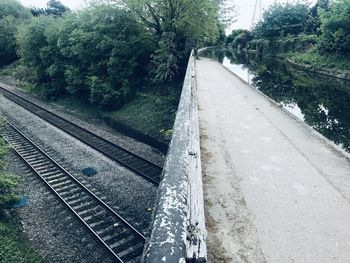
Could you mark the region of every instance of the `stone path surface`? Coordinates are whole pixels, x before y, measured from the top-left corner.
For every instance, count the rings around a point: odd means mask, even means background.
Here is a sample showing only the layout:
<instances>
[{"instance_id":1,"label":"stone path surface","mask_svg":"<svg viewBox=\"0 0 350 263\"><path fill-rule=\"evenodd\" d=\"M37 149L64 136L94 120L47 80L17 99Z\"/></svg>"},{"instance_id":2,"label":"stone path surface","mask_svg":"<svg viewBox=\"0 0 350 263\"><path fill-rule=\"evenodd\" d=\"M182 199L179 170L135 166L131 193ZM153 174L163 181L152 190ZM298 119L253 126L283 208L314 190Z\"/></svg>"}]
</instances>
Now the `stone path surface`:
<instances>
[{"instance_id":1,"label":"stone path surface","mask_svg":"<svg viewBox=\"0 0 350 263\"><path fill-rule=\"evenodd\" d=\"M196 61L196 76L198 88L199 112L201 135L202 158L204 177L204 189L208 235L209 262L213 263L226 262L248 262L295 263L314 262L350 263L350 162L349 155L339 151L326 139L284 111L277 105L239 79L217 62L202 58Z\"/></svg>"}]
</instances>

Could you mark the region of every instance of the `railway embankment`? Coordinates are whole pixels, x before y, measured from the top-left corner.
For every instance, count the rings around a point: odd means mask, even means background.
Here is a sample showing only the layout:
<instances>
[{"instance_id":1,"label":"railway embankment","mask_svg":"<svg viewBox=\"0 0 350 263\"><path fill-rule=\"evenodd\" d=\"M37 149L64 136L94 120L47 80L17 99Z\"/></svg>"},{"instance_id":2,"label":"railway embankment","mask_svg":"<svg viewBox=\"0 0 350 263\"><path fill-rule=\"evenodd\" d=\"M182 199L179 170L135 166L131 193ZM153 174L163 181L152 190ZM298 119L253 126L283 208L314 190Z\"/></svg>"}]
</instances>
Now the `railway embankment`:
<instances>
[{"instance_id":1,"label":"railway embankment","mask_svg":"<svg viewBox=\"0 0 350 263\"><path fill-rule=\"evenodd\" d=\"M151 213L155 200L156 188L153 184L146 181L131 171L119 165L66 133L44 121L30 112L1 96L1 113L16 124L23 132L45 150L74 175L76 179L82 182L86 185L124 218L147 236ZM66 262L74 258L86 258L86 262L94 262L99 258L105 263L109 256L105 253L95 254L102 249L98 244L91 241L83 226L74 220L74 216L68 212L36 178L33 174L24 171L23 182L20 186L27 195L30 202L28 206L17 212L26 234L44 258L57 262ZM137 148L138 143L133 144L133 140L125 140L109 133L108 138L126 143L127 147ZM88 167L94 167L98 173L92 177L88 177L82 174L82 169ZM90 124L89 128L96 132L108 134L106 130L101 129ZM15 158L9 158L10 167L16 167L20 161ZM14 168L14 173L22 176L23 167ZM144 154L148 151L148 145L138 151ZM157 156L156 151L148 154L148 158L152 158L152 155ZM61 228L65 224L69 226L67 231ZM160 155L155 161L162 159ZM47 237L53 235L52 239ZM72 250L66 248L70 246ZM89 252L84 252L88 248ZM38 222L33 224L30 222Z\"/></svg>"}]
</instances>

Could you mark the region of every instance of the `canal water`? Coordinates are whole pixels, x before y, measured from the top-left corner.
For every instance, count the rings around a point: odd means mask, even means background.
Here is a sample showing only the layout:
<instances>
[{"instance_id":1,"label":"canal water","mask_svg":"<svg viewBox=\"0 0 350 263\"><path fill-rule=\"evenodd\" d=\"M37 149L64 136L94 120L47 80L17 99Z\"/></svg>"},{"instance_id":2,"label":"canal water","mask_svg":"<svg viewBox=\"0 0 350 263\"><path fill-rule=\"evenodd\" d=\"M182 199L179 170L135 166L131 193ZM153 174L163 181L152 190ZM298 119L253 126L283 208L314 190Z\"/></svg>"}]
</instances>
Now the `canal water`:
<instances>
[{"instance_id":1,"label":"canal water","mask_svg":"<svg viewBox=\"0 0 350 263\"><path fill-rule=\"evenodd\" d=\"M268 96L278 103L295 116L350 153L350 82L338 80L339 79L325 77L298 70L286 64L283 60L274 58L266 58L259 61L255 59L247 59L245 54L234 54L228 51L216 50L208 50L200 54L201 56L210 58L218 61L235 74L255 88Z\"/></svg>"}]
</instances>

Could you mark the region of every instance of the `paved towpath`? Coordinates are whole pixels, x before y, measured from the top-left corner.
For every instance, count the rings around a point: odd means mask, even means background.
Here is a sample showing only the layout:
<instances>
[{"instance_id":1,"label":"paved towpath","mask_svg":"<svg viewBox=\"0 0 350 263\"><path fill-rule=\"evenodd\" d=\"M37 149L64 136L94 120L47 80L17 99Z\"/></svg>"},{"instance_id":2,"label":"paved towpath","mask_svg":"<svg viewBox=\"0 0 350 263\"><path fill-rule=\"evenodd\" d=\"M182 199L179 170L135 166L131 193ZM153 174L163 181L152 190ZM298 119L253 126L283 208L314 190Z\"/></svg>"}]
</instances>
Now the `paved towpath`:
<instances>
[{"instance_id":1,"label":"paved towpath","mask_svg":"<svg viewBox=\"0 0 350 263\"><path fill-rule=\"evenodd\" d=\"M302 263L307 262L324 263L350 263L350 166L349 155L340 153L318 134L285 112L277 105L230 73L217 62L205 58L196 61L202 155L204 178L206 214L209 234L208 239L209 259L211 263L236 262Z\"/></svg>"}]
</instances>

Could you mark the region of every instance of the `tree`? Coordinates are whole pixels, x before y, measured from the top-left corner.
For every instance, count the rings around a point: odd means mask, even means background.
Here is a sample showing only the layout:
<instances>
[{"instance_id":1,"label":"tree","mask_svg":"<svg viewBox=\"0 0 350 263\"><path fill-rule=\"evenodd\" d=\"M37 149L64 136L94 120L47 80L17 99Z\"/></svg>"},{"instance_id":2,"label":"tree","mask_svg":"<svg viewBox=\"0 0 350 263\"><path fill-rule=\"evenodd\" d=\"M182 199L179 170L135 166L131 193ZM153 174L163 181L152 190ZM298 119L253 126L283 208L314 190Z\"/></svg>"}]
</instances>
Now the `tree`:
<instances>
[{"instance_id":1,"label":"tree","mask_svg":"<svg viewBox=\"0 0 350 263\"><path fill-rule=\"evenodd\" d=\"M321 35L319 41L319 50L322 52L332 53L336 53L342 55L349 55L350 49L350 0L337 0L330 3L329 10L320 10L321 30Z\"/></svg>"},{"instance_id":2,"label":"tree","mask_svg":"<svg viewBox=\"0 0 350 263\"><path fill-rule=\"evenodd\" d=\"M219 31L219 12L220 2L216 0L124 0L122 1L138 20L148 27L153 33L158 44L158 48L153 56L153 77L157 80L169 81L182 74L190 51L194 47L198 47L208 42L215 42Z\"/></svg>"},{"instance_id":3,"label":"tree","mask_svg":"<svg viewBox=\"0 0 350 263\"><path fill-rule=\"evenodd\" d=\"M35 79L36 88L44 96L52 99L62 95L68 94L79 99L84 100L101 107L110 108L120 107L127 101L146 75L146 70L150 60L150 55L154 50L152 38L150 34L142 24L136 22L127 10L109 5L95 5L76 13L69 13L63 17L41 16L33 18L31 22L21 27L17 39L20 54L23 62L35 71Z\"/></svg>"},{"instance_id":4,"label":"tree","mask_svg":"<svg viewBox=\"0 0 350 263\"><path fill-rule=\"evenodd\" d=\"M44 31L49 31L51 27L55 26L56 22L54 18L50 17L39 17L37 18L33 18L28 24L23 24L19 27L18 32L16 39L18 47L18 53L25 65L31 68L35 72L35 76L33 78L36 84L40 84L49 83L49 77L46 71L46 69L50 68L51 60L55 57L48 57L47 54L49 44ZM54 46L50 47L53 48Z\"/></svg>"},{"instance_id":5,"label":"tree","mask_svg":"<svg viewBox=\"0 0 350 263\"><path fill-rule=\"evenodd\" d=\"M30 13L19 1L15 0L0 0L0 19L2 19L9 16L16 18L14 19L24 20L30 17Z\"/></svg>"},{"instance_id":6,"label":"tree","mask_svg":"<svg viewBox=\"0 0 350 263\"><path fill-rule=\"evenodd\" d=\"M26 19L29 18L30 14L28 10L23 7L20 3L14 0L0 0L0 60L0 64L3 65L11 62L17 59L16 48L15 36L17 33L17 25Z\"/></svg>"},{"instance_id":7,"label":"tree","mask_svg":"<svg viewBox=\"0 0 350 263\"><path fill-rule=\"evenodd\" d=\"M272 39L289 35L297 35L305 31L309 11L309 7L305 4L298 3L294 4L286 4L274 3L263 15L263 20L254 27L253 32L256 38L261 38Z\"/></svg>"},{"instance_id":8,"label":"tree","mask_svg":"<svg viewBox=\"0 0 350 263\"><path fill-rule=\"evenodd\" d=\"M45 15L58 17L62 17L65 12L70 11L70 9L57 0L51 0L47 3L47 7L45 8L37 8L35 7L31 9L31 13L35 16Z\"/></svg>"},{"instance_id":9,"label":"tree","mask_svg":"<svg viewBox=\"0 0 350 263\"><path fill-rule=\"evenodd\" d=\"M252 36L250 31L242 29L236 29L238 30L233 30L231 34L227 36L226 43L226 45L230 45L233 48L237 48L241 49L246 47L247 43L252 40Z\"/></svg>"},{"instance_id":10,"label":"tree","mask_svg":"<svg viewBox=\"0 0 350 263\"><path fill-rule=\"evenodd\" d=\"M315 34L319 34L321 22L320 23L319 10L321 9L327 11L329 8L329 0L318 0L316 3L310 10L305 32L308 33Z\"/></svg>"}]
</instances>

